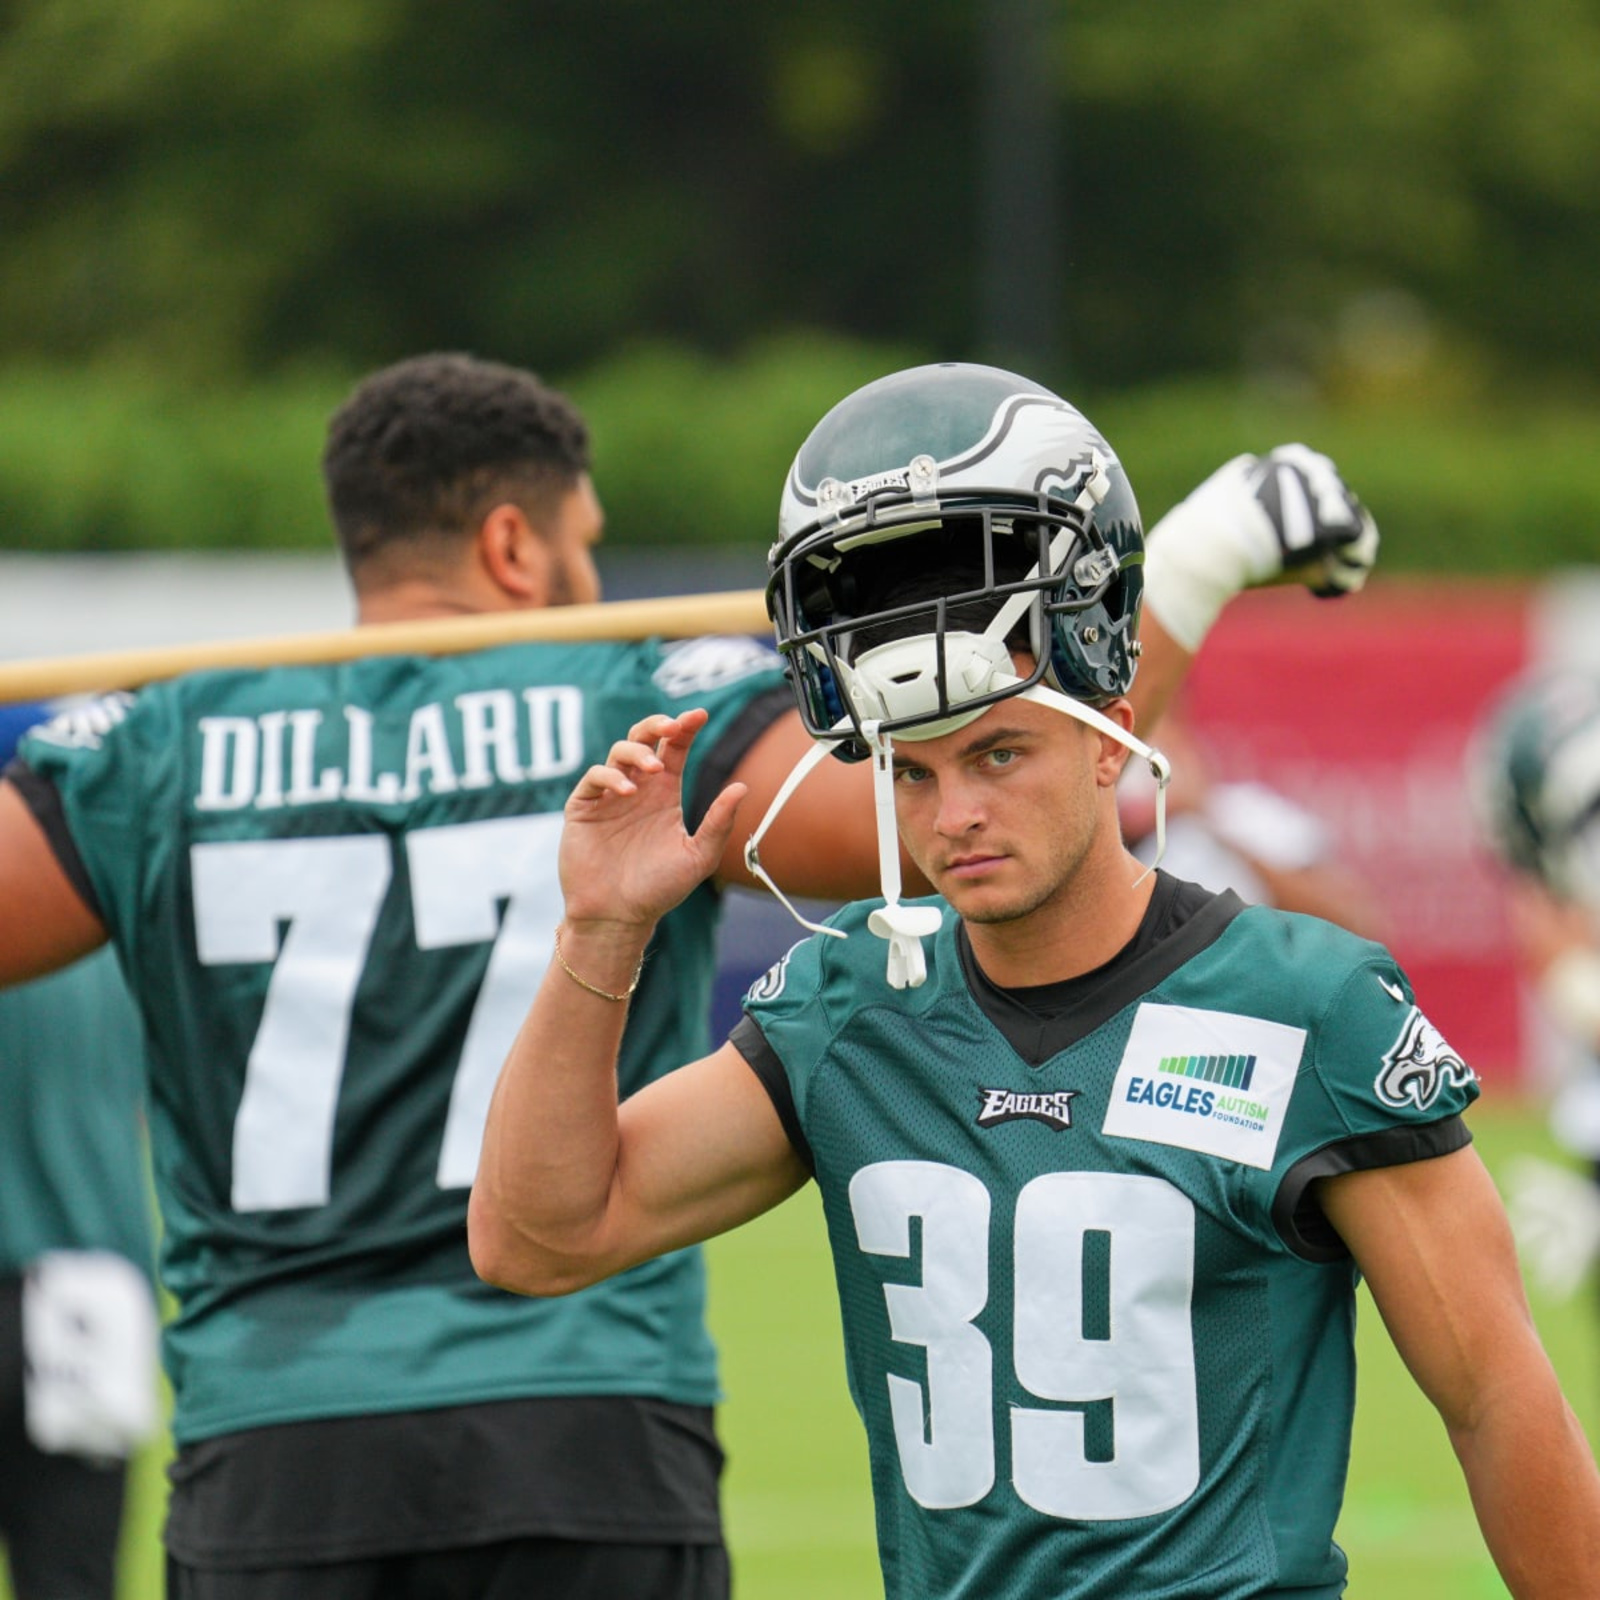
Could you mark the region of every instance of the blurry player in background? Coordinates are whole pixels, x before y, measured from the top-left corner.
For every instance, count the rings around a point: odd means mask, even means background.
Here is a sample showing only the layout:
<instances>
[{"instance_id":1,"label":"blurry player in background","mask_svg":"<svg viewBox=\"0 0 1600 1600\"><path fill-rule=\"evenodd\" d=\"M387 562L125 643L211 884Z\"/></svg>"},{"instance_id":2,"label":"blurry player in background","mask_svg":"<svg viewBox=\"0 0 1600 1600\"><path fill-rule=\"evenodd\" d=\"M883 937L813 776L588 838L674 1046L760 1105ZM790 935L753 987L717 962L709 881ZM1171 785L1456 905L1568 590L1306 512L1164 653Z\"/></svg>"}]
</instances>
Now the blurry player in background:
<instances>
[{"instance_id":1,"label":"blurry player in background","mask_svg":"<svg viewBox=\"0 0 1600 1600\"><path fill-rule=\"evenodd\" d=\"M882 897L847 907L756 982L728 1042L619 1104L613 1067L629 988L656 920L716 864L743 795L730 785L693 836L684 831L677 784L705 714L643 719L574 788L561 841L563 963L548 973L495 1091L469 1220L474 1258L490 1280L536 1294L563 1293L751 1219L816 1181L835 1267L852 1395L867 1430L884 1581L890 1600L1282 1600L1344 1593L1346 1561L1335 1542L1355 1405L1354 1292L1364 1278L1407 1367L1442 1416L1496 1566L1518 1600L1574 1600L1600 1572L1600 1475L1532 1326L1503 1209L1461 1118L1478 1082L1427 1020L1388 951L1319 920L1256 907L1140 867L1120 840L1114 788L1128 754L1157 765L1127 706L1142 581L1140 519L1120 463L1086 418L1041 387L986 368L918 368L882 379L840 402L803 444L786 484L767 595L812 736L870 755L887 845L897 835L941 897L901 903L888 848Z\"/></svg>"},{"instance_id":2,"label":"blurry player in background","mask_svg":"<svg viewBox=\"0 0 1600 1600\"><path fill-rule=\"evenodd\" d=\"M0 993L0 1532L16 1600L113 1600L129 1455L159 1428L156 1309L152 1281L154 1246L143 1123L143 1049L138 1018L108 950L47 978ZM20 734L49 715L42 705L0 707L0 768L9 760Z\"/></svg>"},{"instance_id":3,"label":"blurry player in background","mask_svg":"<svg viewBox=\"0 0 1600 1600\"><path fill-rule=\"evenodd\" d=\"M1160 722L1159 743L1174 772L1167 794L1167 825L1162 865L1173 875L1218 891L1231 888L1246 902L1319 916L1365 938L1382 939L1383 915L1372 887L1342 860L1328 822L1278 790L1260 781L1220 778L1205 739L1179 704L1168 707ZM1156 856L1154 784L1145 765L1131 762L1119 786L1119 811L1127 845L1137 858L1151 864Z\"/></svg>"},{"instance_id":4,"label":"blurry player in background","mask_svg":"<svg viewBox=\"0 0 1600 1600\"><path fill-rule=\"evenodd\" d=\"M177 1446L166 1535L171 1600L388 1600L394 1596L714 1600L729 1590L718 1506L717 1382L698 1251L678 1251L568 1300L531 1301L490 1289L473 1274L466 1246L467 1200L491 1087L545 967L561 963L556 843L571 782L647 711L703 707L710 713L683 778L692 823L731 779L747 786L751 827L810 743L771 650L744 639L680 643L511 646L441 659L390 657L341 666L205 673L106 701L30 737L0 796L0 981L16 981L113 940L130 975L152 1042L152 1118L167 1281L179 1308L166 1338ZM594 601L601 520L582 417L527 372L444 354L403 362L364 381L332 421L324 461L331 509L363 624ZM1290 512L1238 470L1174 512L1154 586L1174 625L1146 630L1141 715L1151 716L1233 591L1292 572L1313 586L1360 587L1377 542L1329 463L1309 456ZM753 882L737 834L706 881L663 921L631 1000L620 1070L624 1093L703 1051L720 888ZM828 761L801 789L762 844L763 865L787 891L837 901L879 881L869 768Z\"/></svg>"},{"instance_id":5,"label":"blurry player in background","mask_svg":"<svg viewBox=\"0 0 1600 1600\"><path fill-rule=\"evenodd\" d=\"M1148 863L1164 849L1168 870L1214 890L1233 888L1245 901L1319 915L1366 937L1381 936L1381 914L1367 886L1337 860L1326 825L1286 797L1260 784L1215 780L1203 738L1174 703L1179 673L1170 663L1163 668L1159 741L1171 764L1167 837L1157 839L1156 789L1145 763L1130 762L1119 787L1121 818L1131 850ZM1260 457L1245 454L1223 465L1149 532L1144 620L1185 646L1190 660L1228 598L1243 589L1275 581L1274 547L1315 549L1325 518L1350 518L1361 534L1302 581L1325 598L1359 587L1377 540L1376 529L1325 458L1301 445L1286 445Z\"/></svg>"},{"instance_id":6,"label":"blurry player in background","mask_svg":"<svg viewBox=\"0 0 1600 1600\"><path fill-rule=\"evenodd\" d=\"M1489 710L1469 751L1469 786L1484 839L1506 872L1506 903L1510 933L1540 1021L1530 1081L1550 1097L1550 1127L1558 1143L1587 1167L1588 1179L1546 1161L1525 1157L1510 1171L1510 1204L1519 1239L1536 1280L1555 1294L1571 1294L1600 1255L1600 673L1572 669L1541 671L1510 686Z\"/></svg>"}]
</instances>

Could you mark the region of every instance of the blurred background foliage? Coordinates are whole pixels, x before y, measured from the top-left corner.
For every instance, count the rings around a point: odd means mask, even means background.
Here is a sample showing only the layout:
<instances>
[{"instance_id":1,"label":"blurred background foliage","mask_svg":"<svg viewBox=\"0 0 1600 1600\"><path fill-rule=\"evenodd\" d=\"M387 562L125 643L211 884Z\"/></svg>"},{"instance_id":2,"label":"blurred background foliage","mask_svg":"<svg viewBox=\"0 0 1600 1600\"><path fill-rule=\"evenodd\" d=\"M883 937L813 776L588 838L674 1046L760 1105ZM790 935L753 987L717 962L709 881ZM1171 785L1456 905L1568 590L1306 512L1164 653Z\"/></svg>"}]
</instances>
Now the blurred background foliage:
<instances>
[{"instance_id":1,"label":"blurred background foliage","mask_svg":"<svg viewBox=\"0 0 1600 1600\"><path fill-rule=\"evenodd\" d=\"M1301 0L1271 8L1240 0L779 0L739 7L706 0L229 0L0 0L0 543L15 549L326 546L316 458L327 413L364 369L427 348L464 348L531 366L575 395L595 427L597 477L618 543L765 545L787 460L820 411L867 377L924 358L996 359L1057 387L1086 408L1125 458L1149 519L1225 456L1299 436L1331 452L1380 515L1389 569L1537 570L1592 557L1600 524L1600 316L1600 7L1576 0Z\"/></svg>"}]
</instances>

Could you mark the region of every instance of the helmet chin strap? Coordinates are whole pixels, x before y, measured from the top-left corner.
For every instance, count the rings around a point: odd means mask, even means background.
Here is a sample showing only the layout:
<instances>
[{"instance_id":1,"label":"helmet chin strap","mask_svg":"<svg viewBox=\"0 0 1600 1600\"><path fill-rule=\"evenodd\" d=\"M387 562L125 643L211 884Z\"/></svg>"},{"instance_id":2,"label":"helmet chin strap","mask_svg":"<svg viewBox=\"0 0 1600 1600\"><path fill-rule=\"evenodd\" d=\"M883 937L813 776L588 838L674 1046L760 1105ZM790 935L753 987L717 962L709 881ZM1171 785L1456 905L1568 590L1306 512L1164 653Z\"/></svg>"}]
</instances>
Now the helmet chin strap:
<instances>
[{"instance_id":1,"label":"helmet chin strap","mask_svg":"<svg viewBox=\"0 0 1600 1600\"><path fill-rule=\"evenodd\" d=\"M859 732L871 751L881 887L885 905L869 914L868 929L889 942L887 977L892 988L918 988L926 979L926 961L922 941L939 931L943 915L936 906L901 903L902 879L893 792L893 739L881 726L883 718L860 722ZM1165 791L1172 772L1167 757L1093 707L1039 684L1019 691L1019 697L1041 704L1095 728L1147 761L1156 783L1156 857L1134 882L1140 882L1158 864L1165 850ZM745 846L746 868L770 890L805 929L832 937L847 937L841 930L808 920L796 908L759 863L759 843L800 783L845 738L858 731L847 717L834 725L841 735L816 742L798 761ZM977 719L988 705L948 717L930 726L901 731L902 743L937 737ZM1011 671L991 674L986 690L1024 682Z\"/></svg>"},{"instance_id":2,"label":"helmet chin strap","mask_svg":"<svg viewBox=\"0 0 1600 1600\"><path fill-rule=\"evenodd\" d=\"M861 730L869 746L872 762L881 890L885 904L868 915L868 930L889 942L887 978L892 988L919 987L926 980L926 963L922 940L939 932L943 914L933 905L908 906L901 903L902 878L893 789L893 740L876 722L864 723Z\"/></svg>"},{"instance_id":3,"label":"helmet chin strap","mask_svg":"<svg viewBox=\"0 0 1600 1600\"><path fill-rule=\"evenodd\" d=\"M748 871L770 891L801 926L813 933L842 938L848 937L842 930L809 920L795 906L761 865L758 852L760 842L800 784L822 760L856 731L848 718L842 718L834 727L842 731L839 736L819 739L801 756L771 802L763 818L746 843L744 850L744 860Z\"/></svg>"}]
</instances>

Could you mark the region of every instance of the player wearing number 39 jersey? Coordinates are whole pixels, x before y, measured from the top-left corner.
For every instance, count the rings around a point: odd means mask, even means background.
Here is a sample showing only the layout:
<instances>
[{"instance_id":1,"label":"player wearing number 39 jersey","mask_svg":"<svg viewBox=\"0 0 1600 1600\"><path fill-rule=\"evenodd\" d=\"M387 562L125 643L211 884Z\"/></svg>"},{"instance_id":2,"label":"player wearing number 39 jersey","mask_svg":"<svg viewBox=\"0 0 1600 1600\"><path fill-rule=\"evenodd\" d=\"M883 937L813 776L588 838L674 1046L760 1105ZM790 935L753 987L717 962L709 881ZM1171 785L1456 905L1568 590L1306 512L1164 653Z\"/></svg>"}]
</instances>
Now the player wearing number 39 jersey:
<instances>
[{"instance_id":1,"label":"player wearing number 39 jersey","mask_svg":"<svg viewBox=\"0 0 1600 1600\"><path fill-rule=\"evenodd\" d=\"M468 1221L474 1260L491 1281L538 1294L571 1290L751 1218L815 1180L828 1222L853 1395L868 1432L883 1574L889 1600L1337 1600L1346 1560L1334 1543L1355 1404L1354 1287L1364 1277L1404 1360L1445 1421L1491 1554L1517 1600L1563 1600L1595 1592L1600 1566L1600 1475L1531 1325L1504 1211L1461 1120L1477 1081L1428 1020L1387 952L1316 919L1252 907L1140 866L1119 835L1115 790L1130 749L1164 784L1166 760L1132 732L1144 544L1130 489L1111 447L1074 408L1024 378L952 364L888 376L837 405L801 448L785 489L767 597L804 720L819 743L870 765L883 844L882 896L844 909L754 984L730 1041L619 1104L610 1070L623 1029L617 1001L659 920L716 860L742 797L731 785L687 833L677 801L706 713L647 717L573 788L560 848L566 968L548 973L495 1090ZM1314 461L1290 453L1265 473L1278 504L1298 496L1297 526L1352 511ZM937 895L902 900L895 836Z\"/></svg>"},{"instance_id":2,"label":"player wearing number 39 jersey","mask_svg":"<svg viewBox=\"0 0 1600 1600\"><path fill-rule=\"evenodd\" d=\"M762 1078L821 1192L837 1274L851 1388L868 1427L880 1535L894 1595L1340 1594L1345 1562L1332 1542L1351 1437L1355 1267L1313 1198L1317 1178L1450 1152L1469 1140L1458 1112L1478 1093L1473 1076L1428 1025L1384 952L1322 922L1248 908L1161 874L1135 939L1096 974L1031 994L989 984L959 923L947 923L933 942L925 984L902 992L885 988L864 918L848 912L838 924L850 937L805 942L753 994L733 1040Z\"/></svg>"}]
</instances>

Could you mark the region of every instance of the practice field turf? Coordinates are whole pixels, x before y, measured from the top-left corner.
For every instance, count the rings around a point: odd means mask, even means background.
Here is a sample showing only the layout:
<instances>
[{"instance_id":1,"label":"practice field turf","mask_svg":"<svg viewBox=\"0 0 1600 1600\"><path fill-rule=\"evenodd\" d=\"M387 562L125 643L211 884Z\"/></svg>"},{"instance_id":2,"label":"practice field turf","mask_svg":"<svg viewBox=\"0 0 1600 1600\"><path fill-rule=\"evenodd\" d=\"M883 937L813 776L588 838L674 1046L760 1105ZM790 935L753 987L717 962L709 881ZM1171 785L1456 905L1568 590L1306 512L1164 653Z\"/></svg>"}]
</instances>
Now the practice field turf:
<instances>
[{"instance_id":1,"label":"practice field turf","mask_svg":"<svg viewBox=\"0 0 1600 1600\"><path fill-rule=\"evenodd\" d=\"M740 1600L869 1600L879 1595L863 1444L845 1386L832 1284L814 1191L807 1191L777 1212L711 1246L713 1322L722 1346L728 1399L720 1420L729 1458L725 1507ZM1483 1549L1458 1471L1437 1418L1395 1358L1370 1301L1363 1301L1360 1338L1361 1382L1352 1473L1341 1537L1352 1563L1351 1594L1363 1600L1493 1600L1506 1595ZM1600 1333L1589 1294L1559 1303L1532 1296L1542 1334L1592 1439L1600 1439ZM160 1592L159 1518L163 1479L159 1452L140 1463L127 1529L123 1600L158 1600ZM1538 1112L1513 1104L1480 1104L1471 1117L1480 1152L1498 1177L1518 1152L1552 1154Z\"/></svg>"}]
</instances>

